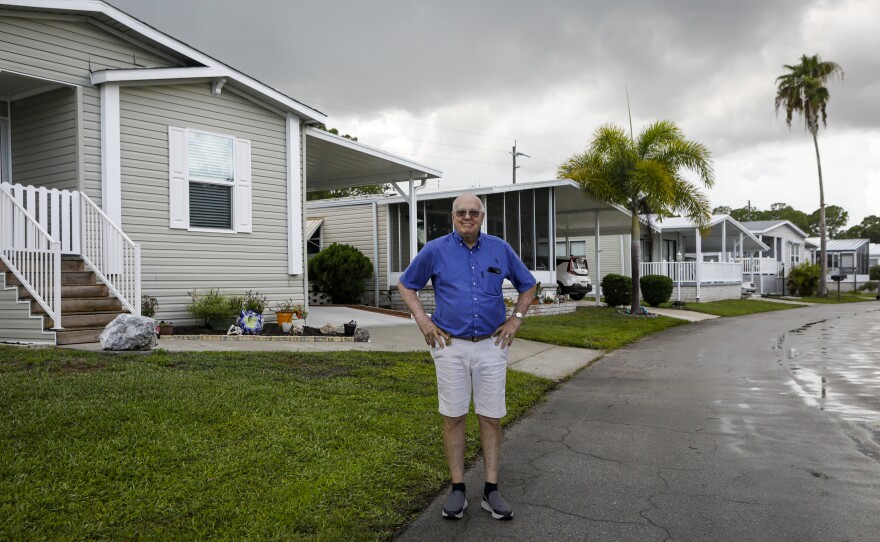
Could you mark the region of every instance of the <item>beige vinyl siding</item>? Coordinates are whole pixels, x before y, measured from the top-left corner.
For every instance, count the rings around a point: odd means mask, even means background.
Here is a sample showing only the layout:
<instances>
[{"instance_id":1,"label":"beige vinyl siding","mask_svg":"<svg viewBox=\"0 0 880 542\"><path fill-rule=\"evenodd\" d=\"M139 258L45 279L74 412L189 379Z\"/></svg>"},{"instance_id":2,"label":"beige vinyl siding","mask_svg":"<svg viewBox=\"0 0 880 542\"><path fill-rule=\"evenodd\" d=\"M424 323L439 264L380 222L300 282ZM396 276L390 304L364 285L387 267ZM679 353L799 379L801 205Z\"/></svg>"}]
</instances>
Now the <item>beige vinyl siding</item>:
<instances>
[{"instance_id":1,"label":"beige vinyl siding","mask_svg":"<svg viewBox=\"0 0 880 542\"><path fill-rule=\"evenodd\" d=\"M190 319L185 307L190 299L187 293L197 286L200 290L218 288L225 293L243 293L247 290L255 290L270 298L270 308L276 301L292 297L299 303L304 303L302 276L288 275L288 229L285 118L227 91L216 97L211 95L211 85L201 84L122 88L120 94L122 177L122 228L134 241L142 244L142 291L159 299L160 305L156 317L186 323ZM168 126L196 129L250 140L252 144L253 213L253 233L196 232L169 228ZM275 315L268 309L265 314L271 318Z\"/></svg>"},{"instance_id":2,"label":"beige vinyl siding","mask_svg":"<svg viewBox=\"0 0 880 542\"><path fill-rule=\"evenodd\" d=\"M73 88L62 88L53 91L13 102L11 106L11 118L12 166L13 178L16 183L62 189L77 189L76 95Z\"/></svg>"},{"instance_id":3,"label":"beige vinyl siding","mask_svg":"<svg viewBox=\"0 0 880 542\"><path fill-rule=\"evenodd\" d=\"M40 344L55 345L55 331L43 331L43 318L39 316L32 316L30 312L30 303L18 301L18 291L16 287L6 287L4 273L0 272L0 342Z\"/></svg>"},{"instance_id":4,"label":"beige vinyl siding","mask_svg":"<svg viewBox=\"0 0 880 542\"><path fill-rule=\"evenodd\" d=\"M91 86L90 71L114 69L172 67L181 65L107 32L90 22L67 17L52 18L28 18L24 12L21 17L5 13L0 16L0 69L40 78L44 78L82 87L83 101L82 121L83 141L79 151L84 175L79 188L101 206L101 168L100 89Z\"/></svg>"}]
</instances>

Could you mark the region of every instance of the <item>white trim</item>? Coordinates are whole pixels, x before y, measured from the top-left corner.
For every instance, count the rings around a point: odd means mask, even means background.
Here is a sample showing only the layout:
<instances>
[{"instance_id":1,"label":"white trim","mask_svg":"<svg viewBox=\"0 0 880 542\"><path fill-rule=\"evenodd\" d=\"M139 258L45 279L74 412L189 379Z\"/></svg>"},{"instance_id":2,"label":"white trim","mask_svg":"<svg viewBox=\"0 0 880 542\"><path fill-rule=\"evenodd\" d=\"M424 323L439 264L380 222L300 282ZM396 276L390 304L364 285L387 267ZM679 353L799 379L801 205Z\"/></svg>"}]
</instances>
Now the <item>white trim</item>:
<instances>
[{"instance_id":1,"label":"white trim","mask_svg":"<svg viewBox=\"0 0 880 542\"><path fill-rule=\"evenodd\" d=\"M121 162L120 95L118 85L108 84L101 87L101 157L102 191L101 195L102 209L117 227L122 228L121 215Z\"/></svg>"},{"instance_id":2,"label":"white trim","mask_svg":"<svg viewBox=\"0 0 880 542\"><path fill-rule=\"evenodd\" d=\"M288 210L288 275L299 275L303 273L304 262L303 245L309 240L303 235L305 218L303 211L302 155L301 132L300 128L301 122L299 118L289 113L286 117L286 135Z\"/></svg>"},{"instance_id":3,"label":"white trim","mask_svg":"<svg viewBox=\"0 0 880 542\"><path fill-rule=\"evenodd\" d=\"M230 70L224 70L211 67L181 67L177 68L139 68L95 71L91 73L91 81L93 85L99 85L107 83L131 82L155 82L168 81L175 82L196 79L212 80L230 75Z\"/></svg>"},{"instance_id":4,"label":"white trim","mask_svg":"<svg viewBox=\"0 0 880 542\"><path fill-rule=\"evenodd\" d=\"M376 148L315 128L306 127L306 135L345 147L368 155L387 160L416 171L410 172L406 178L401 178L400 180L422 179L427 177L438 178L442 176L442 172L419 163L406 159Z\"/></svg>"},{"instance_id":5,"label":"white trim","mask_svg":"<svg viewBox=\"0 0 880 542\"><path fill-rule=\"evenodd\" d=\"M185 63L179 58L173 56L157 48L151 46L133 37L91 17L87 17L86 21L102 30L139 47L151 53L161 57L180 66L185 66Z\"/></svg>"},{"instance_id":6,"label":"white trim","mask_svg":"<svg viewBox=\"0 0 880 542\"><path fill-rule=\"evenodd\" d=\"M147 39L208 67L229 70L231 78L289 109L301 116L317 122L323 122L328 118L324 114L297 101L240 72L236 71L217 60L159 31L100 0L3 0L7 5L25 8L56 10L71 13L84 12L94 14L101 14L115 21Z\"/></svg>"},{"instance_id":7,"label":"white trim","mask_svg":"<svg viewBox=\"0 0 880 542\"><path fill-rule=\"evenodd\" d=\"M11 122L9 117L0 118L0 132L4 137L0 138L0 142L4 145L0 150L0 182L12 184L11 151Z\"/></svg>"}]
</instances>

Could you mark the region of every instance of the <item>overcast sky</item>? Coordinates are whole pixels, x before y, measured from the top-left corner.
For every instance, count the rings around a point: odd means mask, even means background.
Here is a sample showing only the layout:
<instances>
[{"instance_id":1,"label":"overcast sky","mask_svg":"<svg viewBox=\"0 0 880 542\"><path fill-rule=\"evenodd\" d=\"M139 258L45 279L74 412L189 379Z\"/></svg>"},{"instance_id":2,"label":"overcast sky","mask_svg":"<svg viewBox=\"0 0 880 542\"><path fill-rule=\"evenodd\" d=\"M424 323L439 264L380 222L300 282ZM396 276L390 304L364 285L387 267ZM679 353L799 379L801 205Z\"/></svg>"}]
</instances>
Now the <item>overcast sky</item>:
<instances>
[{"instance_id":1,"label":"overcast sky","mask_svg":"<svg viewBox=\"0 0 880 542\"><path fill-rule=\"evenodd\" d=\"M717 184L709 193L713 205L768 207L782 201L808 213L818 208L818 183L813 142L798 118L790 130L774 112L775 78L804 54L817 54L844 67L845 80L829 84L828 126L819 135L827 204L841 205L849 212L851 226L869 214L880 215L880 34L880 3L876 0L806 1L801 0L667 1L422 1L156 0L111 0L113 5L166 33L329 115L328 125L357 136L361 141L444 171L442 187L484 186L511 183L510 146L518 139L518 150L532 157L519 159L518 182L553 179L559 162L587 145L595 128L606 122L628 126L626 95L628 89L635 131L657 119L677 121L687 137L705 143L713 153Z\"/></svg>"}]
</instances>

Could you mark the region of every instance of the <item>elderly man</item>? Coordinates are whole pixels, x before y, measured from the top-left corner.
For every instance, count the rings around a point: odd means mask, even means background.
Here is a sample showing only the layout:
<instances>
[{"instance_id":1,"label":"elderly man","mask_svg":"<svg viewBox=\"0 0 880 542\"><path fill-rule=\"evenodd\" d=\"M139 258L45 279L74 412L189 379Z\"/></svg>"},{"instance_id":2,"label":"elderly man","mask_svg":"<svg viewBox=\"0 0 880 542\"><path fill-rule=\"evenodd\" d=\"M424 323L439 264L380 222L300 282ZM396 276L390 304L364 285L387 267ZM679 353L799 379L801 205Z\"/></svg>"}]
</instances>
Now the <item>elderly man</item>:
<instances>
[{"instance_id":1,"label":"elderly man","mask_svg":"<svg viewBox=\"0 0 880 542\"><path fill-rule=\"evenodd\" d=\"M500 419L506 414L505 391L508 351L534 295L536 280L505 240L480 232L485 215L481 200L472 193L464 193L454 201L452 214L455 232L427 243L402 275L398 286L402 298L412 313L431 350L436 370L440 413L443 417L444 446L453 486L442 512L442 518L460 519L467 507L464 477L465 426L472 395L479 423L484 465L484 489L481 506L499 520L512 519L512 511L497 489L501 442ZM519 293L514 314L507 319L502 290L504 279L509 279ZM431 317L427 315L417 295L430 279L434 289L436 308Z\"/></svg>"}]
</instances>

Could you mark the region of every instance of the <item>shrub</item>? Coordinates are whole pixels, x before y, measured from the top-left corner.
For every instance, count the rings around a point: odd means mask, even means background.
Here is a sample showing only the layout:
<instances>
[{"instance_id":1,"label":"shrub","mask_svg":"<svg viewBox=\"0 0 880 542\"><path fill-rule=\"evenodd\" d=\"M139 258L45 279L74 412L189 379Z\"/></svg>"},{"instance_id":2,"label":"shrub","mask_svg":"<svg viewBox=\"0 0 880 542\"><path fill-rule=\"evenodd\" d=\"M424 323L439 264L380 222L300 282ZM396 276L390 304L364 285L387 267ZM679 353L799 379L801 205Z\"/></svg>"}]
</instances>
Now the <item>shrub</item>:
<instances>
[{"instance_id":1,"label":"shrub","mask_svg":"<svg viewBox=\"0 0 880 542\"><path fill-rule=\"evenodd\" d=\"M209 320L230 319L238 316L244 305L244 298L241 296L223 295L216 289L212 289L204 294L198 294L196 289L189 293L192 299L188 309L194 318L203 320L206 327L209 327Z\"/></svg>"},{"instance_id":2,"label":"shrub","mask_svg":"<svg viewBox=\"0 0 880 542\"><path fill-rule=\"evenodd\" d=\"M871 266L869 270L869 276L870 280L875 281L880 281L880 264L872 266Z\"/></svg>"},{"instance_id":3,"label":"shrub","mask_svg":"<svg viewBox=\"0 0 880 542\"><path fill-rule=\"evenodd\" d=\"M605 301L608 306L630 305L632 297L632 278L626 276L615 274L608 274L602 279L601 284L602 292L605 298Z\"/></svg>"},{"instance_id":4,"label":"shrub","mask_svg":"<svg viewBox=\"0 0 880 542\"><path fill-rule=\"evenodd\" d=\"M154 316L159 305L157 298L142 293L141 300L141 315L143 316L152 318Z\"/></svg>"},{"instance_id":5,"label":"shrub","mask_svg":"<svg viewBox=\"0 0 880 542\"><path fill-rule=\"evenodd\" d=\"M358 303L364 291L363 281L371 277L373 273L373 263L355 247L348 245L333 243L313 257L308 264L309 279L317 291L329 295L333 303L344 304L351 304Z\"/></svg>"},{"instance_id":6,"label":"shrub","mask_svg":"<svg viewBox=\"0 0 880 542\"><path fill-rule=\"evenodd\" d=\"M789 293L804 296L814 296L818 290L820 269L818 264L811 264L806 261L791 268L788 274L787 285Z\"/></svg>"},{"instance_id":7,"label":"shrub","mask_svg":"<svg viewBox=\"0 0 880 542\"><path fill-rule=\"evenodd\" d=\"M243 306L244 310L250 310L261 315L268 304L268 298L259 294L259 292L255 292L248 290L245 294L243 302Z\"/></svg>"},{"instance_id":8,"label":"shrub","mask_svg":"<svg viewBox=\"0 0 880 542\"><path fill-rule=\"evenodd\" d=\"M641 295L650 306L655 307L667 302L670 298L673 291L673 282L671 278L663 275L647 275L640 278Z\"/></svg>"},{"instance_id":9,"label":"shrub","mask_svg":"<svg viewBox=\"0 0 880 542\"><path fill-rule=\"evenodd\" d=\"M860 287L860 290L872 292L878 288L878 282L870 280L866 282Z\"/></svg>"}]
</instances>

